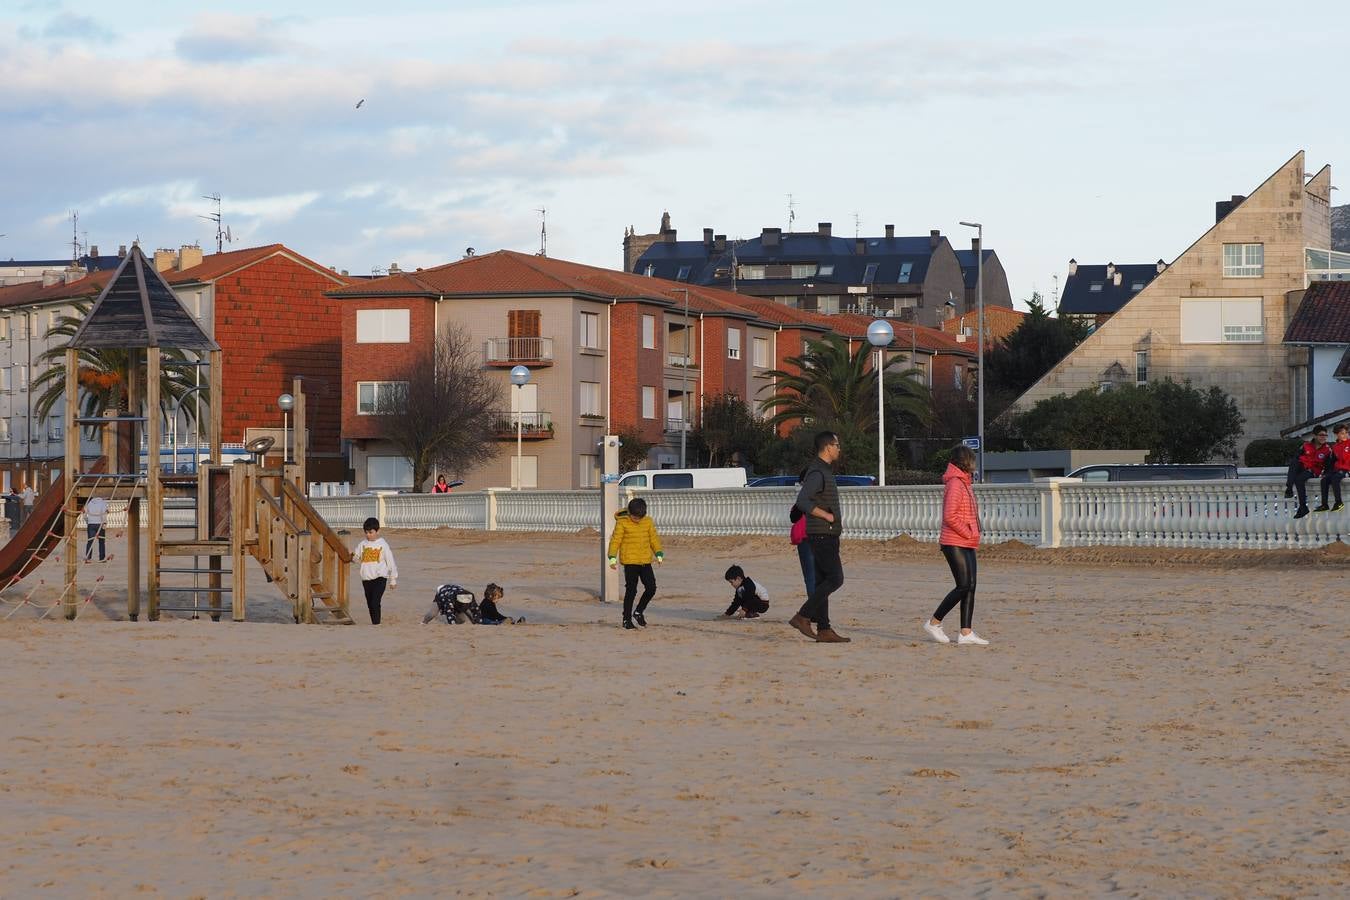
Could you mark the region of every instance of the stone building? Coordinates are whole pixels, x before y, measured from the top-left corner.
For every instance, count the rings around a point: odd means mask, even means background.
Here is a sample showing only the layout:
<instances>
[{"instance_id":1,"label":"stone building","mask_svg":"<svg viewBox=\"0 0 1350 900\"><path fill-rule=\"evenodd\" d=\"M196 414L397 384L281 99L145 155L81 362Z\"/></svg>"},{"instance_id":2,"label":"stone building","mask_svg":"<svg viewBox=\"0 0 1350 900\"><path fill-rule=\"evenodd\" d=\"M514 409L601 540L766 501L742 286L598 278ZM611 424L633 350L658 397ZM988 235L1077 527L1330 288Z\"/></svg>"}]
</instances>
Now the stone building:
<instances>
[{"instance_id":1,"label":"stone building","mask_svg":"<svg viewBox=\"0 0 1350 900\"><path fill-rule=\"evenodd\" d=\"M1233 397L1245 419L1245 431L1239 450L1251 439L1276 436L1308 406L1306 352L1282 344L1292 307L1310 279L1309 260L1330 247L1330 167L1325 167L1308 179L1301 150L1247 196L1216 203L1216 223L1016 402L1013 409L1024 409L1049 396L1091 388L1106 390L1120 383L1142 383L1168 378L1203 388L1217 385Z\"/></svg>"}]
</instances>

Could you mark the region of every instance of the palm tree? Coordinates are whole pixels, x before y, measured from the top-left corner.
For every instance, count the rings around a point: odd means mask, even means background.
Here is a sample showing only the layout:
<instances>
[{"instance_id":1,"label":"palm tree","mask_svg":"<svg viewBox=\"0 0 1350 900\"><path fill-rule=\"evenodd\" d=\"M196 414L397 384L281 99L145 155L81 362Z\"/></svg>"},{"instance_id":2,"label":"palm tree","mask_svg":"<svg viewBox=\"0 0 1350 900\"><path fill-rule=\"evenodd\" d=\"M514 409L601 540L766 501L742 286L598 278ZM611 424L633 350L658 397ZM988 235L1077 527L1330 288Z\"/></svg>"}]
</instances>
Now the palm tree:
<instances>
[{"instance_id":1,"label":"palm tree","mask_svg":"<svg viewBox=\"0 0 1350 900\"><path fill-rule=\"evenodd\" d=\"M122 348L83 348L78 351L79 365L78 378L82 393L80 414L85 417L98 417L108 410L115 410L120 414L130 414L126 388L130 367L141 351ZM76 302L73 314L63 314L47 333L49 337L65 337L66 341L43 352L38 358L51 366L33 379L30 388L36 396L34 412L39 419L46 418L65 393L65 354L68 343L89 313L89 303ZM192 359L180 349L161 348L162 369L160 383L161 411L168 416L174 405L194 387L190 373ZM181 407L190 421L193 415L191 405ZM200 391L204 404L210 401L204 386Z\"/></svg>"},{"instance_id":2,"label":"palm tree","mask_svg":"<svg viewBox=\"0 0 1350 900\"><path fill-rule=\"evenodd\" d=\"M845 338L829 333L820 340L809 342L803 354L785 360L796 369L770 371L766 374L775 379L776 391L763 405L773 413L767 421L775 426L787 422L800 421L837 431L842 435L860 436L877 431L877 373L867 365L871 345L863 341L851 354ZM887 425L908 419L926 424L932 417L932 398L928 389L914 377L915 369L899 370L897 358L885 365L885 374L898 376L885 379Z\"/></svg>"}]
</instances>

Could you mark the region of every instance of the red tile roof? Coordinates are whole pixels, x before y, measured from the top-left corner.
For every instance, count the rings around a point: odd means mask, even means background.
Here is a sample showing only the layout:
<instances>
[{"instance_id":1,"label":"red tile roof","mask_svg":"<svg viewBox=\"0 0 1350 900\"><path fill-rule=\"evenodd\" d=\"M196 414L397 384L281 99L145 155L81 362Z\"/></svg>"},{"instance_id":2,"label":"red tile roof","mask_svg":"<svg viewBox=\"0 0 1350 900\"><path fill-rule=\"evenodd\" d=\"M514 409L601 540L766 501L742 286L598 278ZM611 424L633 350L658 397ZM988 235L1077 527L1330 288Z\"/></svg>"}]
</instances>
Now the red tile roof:
<instances>
[{"instance_id":1,"label":"red tile roof","mask_svg":"<svg viewBox=\"0 0 1350 900\"><path fill-rule=\"evenodd\" d=\"M338 285L347 285L353 280L309 259L280 243L275 243L259 247L228 251L204 256L201 264L179 271L167 271L162 273L169 284L177 284L213 281L277 255L284 255L295 261L331 278Z\"/></svg>"},{"instance_id":2,"label":"red tile roof","mask_svg":"<svg viewBox=\"0 0 1350 900\"><path fill-rule=\"evenodd\" d=\"M91 299L98 295L113 274L113 270L103 270L85 276L73 282L58 284L44 287L40 281L0 287L0 308L86 298Z\"/></svg>"},{"instance_id":3,"label":"red tile roof","mask_svg":"<svg viewBox=\"0 0 1350 900\"><path fill-rule=\"evenodd\" d=\"M1000 341L1021 325L1026 313L1008 307L985 305L985 329L991 344ZM941 326L942 331L953 336L962 334L965 328L970 328L972 337L977 327L978 312L974 311L955 316L943 322Z\"/></svg>"},{"instance_id":4,"label":"red tile roof","mask_svg":"<svg viewBox=\"0 0 1350 900\"><path fill-rule=\"evenodd\" d=\"M1318 282L1310 284L1300 304L1290 321L1283 339L1285 343L1304 344L1350 344L1350 282Z\"/></svg>"}]
</instances>

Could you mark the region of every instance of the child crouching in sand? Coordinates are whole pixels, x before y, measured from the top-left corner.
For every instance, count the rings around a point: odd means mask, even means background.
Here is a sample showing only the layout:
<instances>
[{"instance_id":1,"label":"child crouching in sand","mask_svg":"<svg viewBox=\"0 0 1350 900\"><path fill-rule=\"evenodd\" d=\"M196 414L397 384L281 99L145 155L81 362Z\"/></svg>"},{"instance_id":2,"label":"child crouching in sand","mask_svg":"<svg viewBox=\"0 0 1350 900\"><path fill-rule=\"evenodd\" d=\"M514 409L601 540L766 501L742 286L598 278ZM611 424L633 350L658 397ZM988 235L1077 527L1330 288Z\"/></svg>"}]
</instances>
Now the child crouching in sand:
<instances>
[{"instance_id":1,"label":"child crouching in sand","mask_svg":"<svg viewBox=\"0 0 1350 900\"><path fill-rule=\"evenodd\" d=\"M738 609L743 611L744 618L756 618L768 610L769 606L768 592L746 575L741 566L733 565L726 572L724 578L733 587L734 595L731 604L723 615L726 619L734 616Z\"/></svg>"}]
</instances>

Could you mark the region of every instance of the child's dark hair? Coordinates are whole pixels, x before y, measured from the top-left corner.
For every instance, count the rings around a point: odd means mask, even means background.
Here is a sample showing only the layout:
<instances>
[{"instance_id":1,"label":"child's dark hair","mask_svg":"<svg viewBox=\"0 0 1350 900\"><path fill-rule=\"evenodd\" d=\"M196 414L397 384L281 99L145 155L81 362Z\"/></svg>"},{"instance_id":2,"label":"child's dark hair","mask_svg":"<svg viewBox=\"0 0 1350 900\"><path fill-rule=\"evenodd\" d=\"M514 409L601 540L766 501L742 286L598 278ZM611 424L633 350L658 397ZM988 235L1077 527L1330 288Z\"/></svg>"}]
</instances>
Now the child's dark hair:
<instances>
[{"instance_id":1,"label":"child's dark hair","mask_svg":"<svg viewBox=\"0 0 1350 900\"><path fill-rule=\"evenodd\" d=\"M734 578L744 578L744 570L738 565L733 565L727 569L723 579L729 581Z\"/></svg>"},{"instance_id":2,"label":"child's dark hair","mask_svg":"<svg viewBox=\"0 0 1350 900\"><path fill-rule=\"evenodd\" d=\"M627 513L635 518L643 518L647 513L647 505L645 500L641 498L634 498L627 504Z\"/></svg>"},{"instance_id":3,"label":"child's dark hair","mask_svg":"<svg viewBox=\"0 0 1350 900\"><path fill-rule=\"evenodd\" d=\"M504 595L504 589L499 585L495 583L490 583L484 588L483 599L489 601L494 601Z\"/></svg>"},{"instance_id":4,"label":"child's dark hair","mask_svg":"<svg viewBox=\"0 0 1350 900\"><path fill-rule=\"evenodd\" d=\"M380 531L380 523L377 517L368 517L363 524L363 531Z\"/></svg>"}]
</instances>

